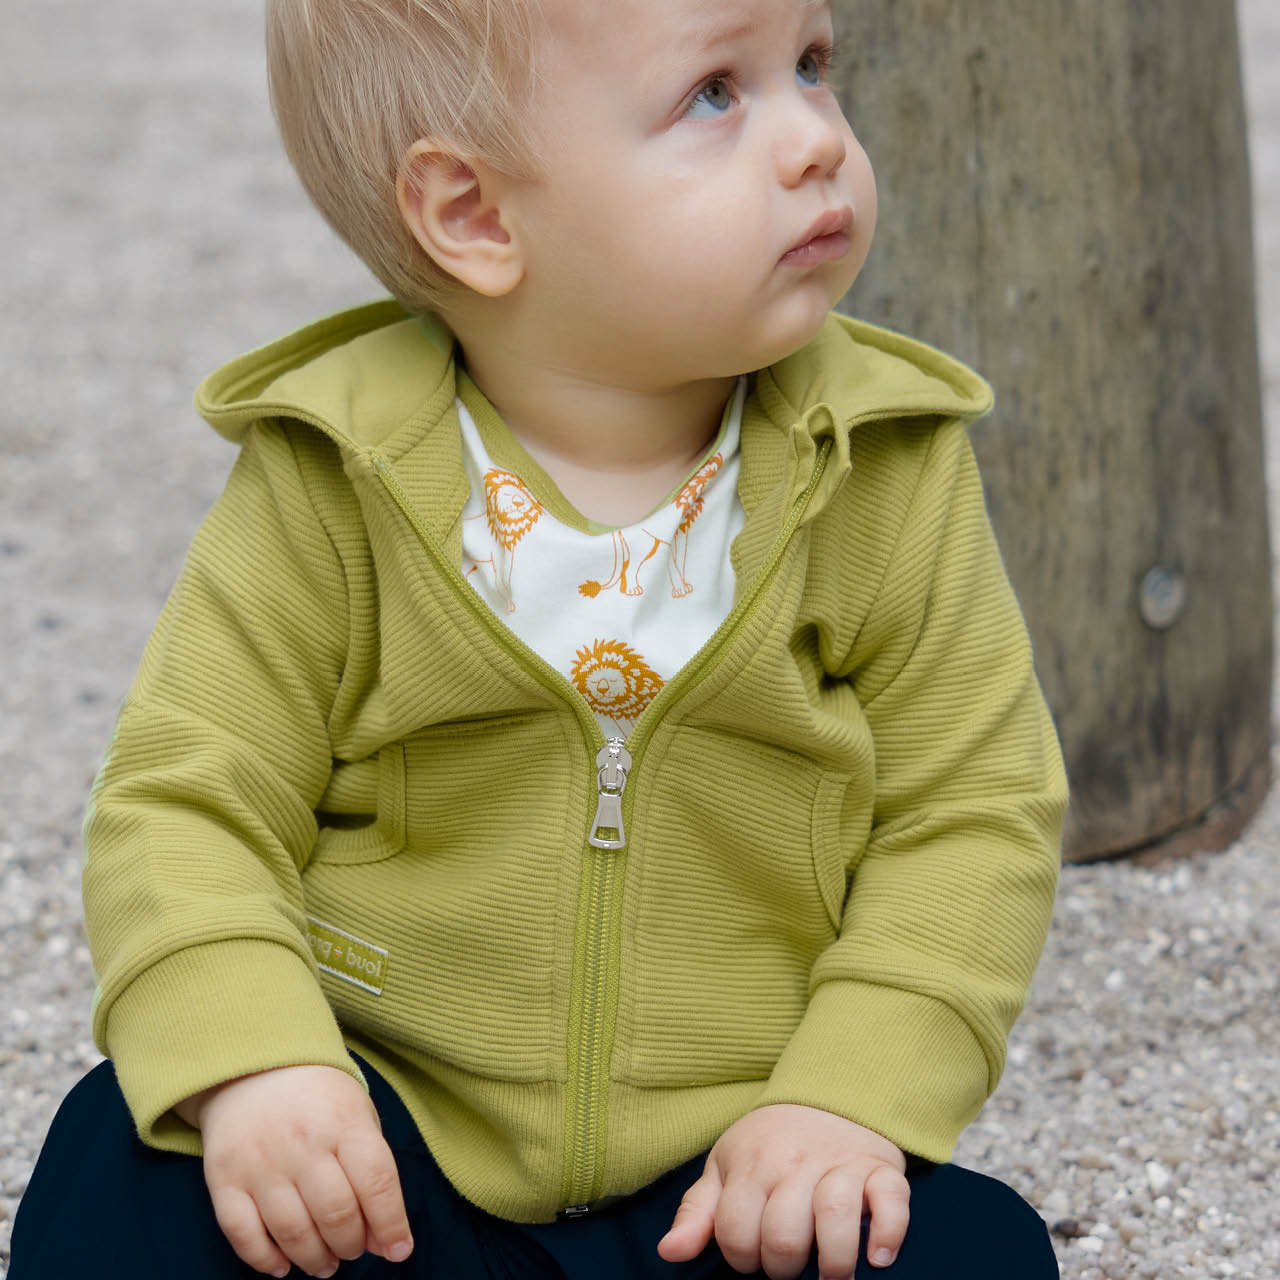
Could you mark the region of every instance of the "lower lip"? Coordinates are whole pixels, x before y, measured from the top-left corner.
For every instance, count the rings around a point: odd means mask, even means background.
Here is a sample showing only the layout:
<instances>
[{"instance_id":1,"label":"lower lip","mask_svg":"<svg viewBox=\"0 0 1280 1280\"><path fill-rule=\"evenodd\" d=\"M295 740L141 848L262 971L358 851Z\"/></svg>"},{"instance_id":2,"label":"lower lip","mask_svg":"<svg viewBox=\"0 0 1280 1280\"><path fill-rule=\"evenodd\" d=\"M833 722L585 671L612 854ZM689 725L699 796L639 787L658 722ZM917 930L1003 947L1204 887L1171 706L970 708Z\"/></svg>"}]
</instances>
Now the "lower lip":
<instances>
[{"instance_id":1,"label":"lower lip","mask_svg":"<svg viewBox=\"0 0 1280 1280\"><path fill-rule=\"evenodd\" d=\"M787 252L780 260L781 264L805 267L817 265L841 258L847 254L851 246L851 238L847 232L837 232L828 235L817 237Z\"/></svg>"}]
</instances>

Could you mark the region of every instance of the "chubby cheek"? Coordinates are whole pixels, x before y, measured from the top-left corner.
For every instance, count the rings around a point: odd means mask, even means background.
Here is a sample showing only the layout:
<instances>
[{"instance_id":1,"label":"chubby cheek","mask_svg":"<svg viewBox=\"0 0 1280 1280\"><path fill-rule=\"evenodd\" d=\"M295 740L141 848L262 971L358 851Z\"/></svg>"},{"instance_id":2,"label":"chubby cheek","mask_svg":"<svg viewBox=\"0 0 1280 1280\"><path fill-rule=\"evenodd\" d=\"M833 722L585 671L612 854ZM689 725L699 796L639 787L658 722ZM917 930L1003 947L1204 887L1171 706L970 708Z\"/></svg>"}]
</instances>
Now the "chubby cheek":
<instances>
[{"instance_id":1,"label":"chubby cheek","mask_svg":"<svg viewBox=\"0 0 1280 1280\"><path fill-rule=\"evenodd\" d=\"M743 199L741 186L709 184L704 175L668 171L655 177L651 185L635 187L627 215L628 235L625 246L617 246L635 290L652 295L656 305L666 308L722 307L762 283L772 266L766 201Z\"/></svg>"},{"instance_id":2,"label":"chubby cheek","mask_svg":"<svg viewBox=\"0 0 1280 1280\"><path fill-rule=\"evenodd\" d=\"M878 200L876 182L870 160L863 148L850 133L852 145L848 147L844 168L855 214L851 251L848 257L848 266L854 277L864 264L874 236L878 210Z\"/></svg>"}]
</instances>

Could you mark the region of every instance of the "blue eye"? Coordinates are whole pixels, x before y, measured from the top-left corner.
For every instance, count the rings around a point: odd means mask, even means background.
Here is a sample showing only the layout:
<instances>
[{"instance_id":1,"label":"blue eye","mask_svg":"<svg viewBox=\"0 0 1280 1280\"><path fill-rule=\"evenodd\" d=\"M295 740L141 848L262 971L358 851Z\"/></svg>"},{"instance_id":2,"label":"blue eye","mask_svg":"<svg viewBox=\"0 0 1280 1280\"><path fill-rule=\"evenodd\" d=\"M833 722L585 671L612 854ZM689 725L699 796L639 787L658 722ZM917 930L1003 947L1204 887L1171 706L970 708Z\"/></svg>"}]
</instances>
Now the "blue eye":
<instances>
[{"instance_id":1,"label":"blue eye","mask_svg":"<svg viewBox=\"0 0 1280 1280\"><path fill-rule=\"evenodd\" d=\"M814 45L802 55L796 66L797 74L804 83L814 86L822 84L833 67L836 55L835 45Z\"/></svg>"},{"instance_id":2,"label":"blue eye","mask_svg":"<svg viewBox=\"0 0 1280 1280\"><path fill-rule=\"evenodd\" d=\"M707 82L691 102L687 114L693 116L697 114L696 109L703 103L709 108L712 115L720 115L727 111L734 103L734 98L724 77L718 76Z\"/></svg>"}]
</instances>

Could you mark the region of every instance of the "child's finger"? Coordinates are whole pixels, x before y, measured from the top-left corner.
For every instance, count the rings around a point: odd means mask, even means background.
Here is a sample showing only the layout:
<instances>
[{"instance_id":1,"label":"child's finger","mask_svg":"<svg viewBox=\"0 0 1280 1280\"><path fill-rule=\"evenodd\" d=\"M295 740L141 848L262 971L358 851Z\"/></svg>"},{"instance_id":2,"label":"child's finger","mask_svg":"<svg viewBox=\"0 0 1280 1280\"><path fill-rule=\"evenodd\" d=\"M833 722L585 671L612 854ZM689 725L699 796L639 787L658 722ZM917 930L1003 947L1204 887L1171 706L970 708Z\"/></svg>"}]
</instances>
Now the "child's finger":
<instances>
[{"instance_id":1,"label":"child's finger","mask_svg":"<svg viewBox=\"0 0 1280 1280\"><path fill-rule=\"evenodd\" d=\"M217 1223L238 1257L251 1268L268 1275L284 1277L291 1268L291 1262L277 1246L268 1233L256 1204L247 1192L233 1187L210 1188L211 1200Z\"/></svg>"},{"instance_id":2,"label":"child's finger","mask_svg":"<svg viewBox=\"0 0 1280 1280\"><path fill-rule=\"evenodd\" d=\"M716 1242L725 1259L735 1270L752 1274L760 1268L761 1225L770 1191L755 1173L744 1170L750 1167L740 1163L736 1170L729 1174L715 1210L715 1232Z\"/></svg>"},{"instance_id":3,"label":"child's finger","mask_svg":"<svg viewBox=\"0 0 1280 1280\"><path fill-rule=\"evenodd\" d=\"M906 1234L909 1221L910 1186L904 1174L889 1165L878 1165L868 1176L864 1191L871 1218L867 1247L867 1259L875 1266L888 1266L896 1258ZM889 1256L881 1257L882 1251L887 1251Z\"/></svg>"},{"instance_id":4,"label":"child's finger","mask_svg":"<svg viewBox=\"0 0 1280 1280\"><path fill-rule=\"evenodd\" d=\"M829 1170L814 1187L813 1206L818 1253L819 1273L823 1280L845 1280L854 1274L859 1249L865 1180L849 1166L842 1165Z\"/></svg>"},{"instance_id":5,"label":"child's finger","mask_svg":"<svg viewBox=\"0 0 1280 1280\"><path fill-rule=\"evenodd\" d=\"M329 1277L338 1269L339 1261L324 1241L296 1184L276 1182L257 1194L255 1198L263 1223L277 1245L294 1264L312 1276Z\"/></svg>"},{"instance_id":6,"label":"child's finger","mask_svg":"<svg viewBox=\"0 0 1280 1280\"><path fill-rule=\"evenodd\" d=\"M359 1257L366 1250L366 1225L358 1199L342 1167L335 1158L315 1158L296 1180L296 1186L325 1244L338 1259L351 1260Z\"/></svg>"},{"instance_id":7,"label":"child's finger","mask_svg":"<svg viewBox=\"0 0 1280 1280\"><path fill-rule=\"evenodd\" d=\"M794 1174L776 1185L770 1193L760 1218L760 1265L770 1277L796 1277L804 1270L812 1251L814 1232L814 1186L809 1176Z\"/></svg>"},{"instance_id":8,"label":"child's finger","mask_svg":"<svg viewBox=\"0 0 1280 1280\"><path fill-rule=\"evenodd\" d=\"M659 1255L666 1261L683 1261L695 1256L705 1248L713 1233L716 1208L720 1198L722 1184L718 1168L709 1160L702 1176L688 1188L676 1212L672 1227L657 1245Z\"/></svg>"},{"instance_id":9,"label":"child's finger","mask_svg":"<svg viewBox=\"0 0 1280 1280\"><path fill-rule=\"evenodd\" d=\"M371 1128L356 1135L345 1138L337 1152L338 1158L356 1194L368 1228L369 1247L394 1262L402 1261L412 1252L413 1242L394 1156L381 1133Z\"/></svg>"}]
</instances>

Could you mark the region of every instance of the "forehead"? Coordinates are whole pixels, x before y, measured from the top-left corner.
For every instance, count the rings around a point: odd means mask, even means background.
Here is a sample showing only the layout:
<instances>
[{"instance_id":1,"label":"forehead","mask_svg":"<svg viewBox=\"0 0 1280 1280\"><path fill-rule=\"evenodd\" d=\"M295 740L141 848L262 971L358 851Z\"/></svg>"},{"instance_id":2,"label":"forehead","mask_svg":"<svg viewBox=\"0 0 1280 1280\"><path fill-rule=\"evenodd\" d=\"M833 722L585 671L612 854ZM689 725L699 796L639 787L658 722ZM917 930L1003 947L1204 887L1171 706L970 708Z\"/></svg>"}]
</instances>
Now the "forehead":
<instances>
[{"instance_id":1,"label":"forehead","mask_svg":"<svg viewBox=\"0 0 1280 1280\"><path fill-rule=\"evenodd\" d=\"M543 0L548 34L554 52L568 56L578 52L625 49L627 64L658 58L678 62L696 58L706 50L763 32L781 34L831 10L833 0Z\"/></svg>"},{"instance_id":2,"label":"forehead","mask_svg":"<svg viewBox=\"0 0 1280 1280\"><path fill-rule=\"evenodd\" d=\"M830 14L832 0L751 0L738 0L732 3L707 3L703 0L674 0L669 18L671 26L664 29L664 35L680 40L679 48L691 54L720 43L729 43L762 32L780 34L803 23L818 14Z\"/></svg>"}]
</instances>

